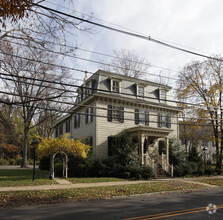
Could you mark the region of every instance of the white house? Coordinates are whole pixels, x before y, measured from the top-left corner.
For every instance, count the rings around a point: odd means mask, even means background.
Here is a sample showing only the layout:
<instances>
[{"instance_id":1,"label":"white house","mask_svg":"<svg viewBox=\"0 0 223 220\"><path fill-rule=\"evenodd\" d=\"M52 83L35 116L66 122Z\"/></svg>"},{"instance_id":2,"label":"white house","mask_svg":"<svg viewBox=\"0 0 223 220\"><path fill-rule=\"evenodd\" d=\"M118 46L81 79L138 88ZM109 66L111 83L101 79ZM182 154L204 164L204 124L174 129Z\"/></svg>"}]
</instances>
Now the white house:
<instances>
[{"instance_id":1,"label":"white house","mask_svg":"<svg viewBox=\"0 0 223 220\"><path fill-rule=\"evenodd\" d=\"M138 140L139 145L137 153L141 156L142 164L154 167L158 164L165 170L170 173L169 158L169 137L179 138L178 114L182 111L174 101L171 92L171 87L148 81L99 70L87 79L87 73L83 83L77 90L77 95L76 104L70 109L70 113L58 120L54 126L54 135L57 137L66 133L70 133L72 138L83 139L87 139L89 144L93 146L93 153L98 158L105 158L113 155L114 136L125 129L129 134Z\"/></svg>"}]
</instances>

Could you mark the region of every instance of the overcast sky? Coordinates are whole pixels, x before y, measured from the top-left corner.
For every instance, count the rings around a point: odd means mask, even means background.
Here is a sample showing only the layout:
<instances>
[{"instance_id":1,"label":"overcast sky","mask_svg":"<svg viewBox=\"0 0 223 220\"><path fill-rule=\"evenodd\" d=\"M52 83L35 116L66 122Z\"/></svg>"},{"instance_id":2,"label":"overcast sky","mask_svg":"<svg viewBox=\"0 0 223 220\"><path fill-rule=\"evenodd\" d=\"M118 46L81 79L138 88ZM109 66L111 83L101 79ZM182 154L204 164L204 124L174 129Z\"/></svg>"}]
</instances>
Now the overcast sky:
<instances>
[{"instance_id":1,"label":"overcast sky","mask_svg":"<svg viewBox=\"0 0 223 220\"><path fill-rule=\"evenodd\" d=\"M185 1L181 0L76 0L74 4L75 10L87 14L93 13L93 21L108 25L115 27L114 24L130 30L130 31L140 33L147 36L167 42L174 45L208 55L219 54L223 54L223 0L189 0ZM79 35L78 40L80 47L91 50L111 55L113 55L113 50L117 50L122 48L132 50L138 55L147 59L153 65L174 70L180 70L185 64L189 63L193 60L202 60L202 58L172 49L144 40L96 27L93 35ZM173 71L150 67L149 72L172 77L176 77L177 73ZM78 67L93 72L98 69L98 65L82 61L77 62ZM82 57L99 61L110 60L105 57L83 52L77 52ZM170 78L169 85L174 86L174 81ZM148 75L148 79L154 80L154 77ZM62 6L60 11L66 11ZM69 6L63 2L64 7ZM52 8L56 8L56 6L51 5ZM75 39L69 38L72 40L77 40L76 36ZM104 20L96 20L96 18ZM53 2L53 0L46 0Z\"/></svg>"}]
</instances>

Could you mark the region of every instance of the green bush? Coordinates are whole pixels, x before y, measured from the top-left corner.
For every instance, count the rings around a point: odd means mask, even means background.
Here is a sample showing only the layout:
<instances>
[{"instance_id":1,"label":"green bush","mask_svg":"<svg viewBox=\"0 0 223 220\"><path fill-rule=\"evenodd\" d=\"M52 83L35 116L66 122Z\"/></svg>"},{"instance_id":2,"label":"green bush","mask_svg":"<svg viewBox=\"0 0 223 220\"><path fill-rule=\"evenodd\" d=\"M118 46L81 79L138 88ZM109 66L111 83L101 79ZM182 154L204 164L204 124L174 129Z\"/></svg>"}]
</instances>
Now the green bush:
<instances>
[{"instance_id":1,"label":"green bush","mask_svg":"<svg viewBox=\"0 0 223 220\"><path fill-rule=\"evenodd\" d=\"M27 164L29 165L33 165L34 164L34 160L32 159L28 159Z\"/></svg>"},{"instance_id":2,"label":"green bush","mask_svg":"<svg viewBox=\"0 0 223 220\"><path fill-rule=\"evenodd\" d=\"M154 172L152 168L150 167L142 167L142 171L141 174L143 179L147 179L146 180L154 177Z\"/></svg>"},{"instance_id":3,"label":"green bush","mask_svg":"<svg viewBox=\"0 0 223 220\"><path fill-rule=\"evenodd\" d=\"M39 164L39 169L44 170L50 170L50 158L48 157L42 157L44 158L40 159Z\"/></svg>"},{"instance_id":4,"label":"green bush","mask_svg":"<svg viewBox=\"0 0 223 220\"><path fill-rule=\"evenodd\" d=\"M205 175L213 175L214 173L214 169L210 167L207 167L205 171L204 172Z\"/></svg>"},{"instance_id":5,"label":"green bush","mask_svg":"<svg viewBox=\"0 0 223 220\"><path fill-rule=\"evenodd\" d=\"M7 166L5 165L9 165L9 161L8 161L4 159L0 159L0 165Z\"/></svg>"},{"instance_id":6,"label":"green bush","mask_svg":"<svg viewBox=\"0 0 223 220\"><path fill-rule=\"evenodd\" d=\"M90 176L91 162L91 161L87 159L81 158L70 157L68 163L68 168L69 166L68 172L68 176L71 177L88 177Z\"/></svg>"},{"instance_id":7,"label":"green bush","mask_svg":"<svg viewBox=\"0 0 223 220\"><path fill-rule=\"evenodd\" d=\"M220 169L215 169L215 171L217 175L221 175L222 174L222 170Z\"/></svg>"},{"instance_id":8,"label":"green bush","mask_svg":"<svg viewBox=\"0 0 223 220\"><path fill-rule=\"evenodd\" d=\"M125 179L129 179L130 177L130 172L122 172L121 174L120 172L120 177Z\"/></svg>"},{"instance_id":9,"label":"green bush","mask_svg":"<svg viewBox=\"0 0 223 220\"><path fill-rule=\"evenodd\" d=\"M89 173L91 177L101 177L106 176L105 169L106 169L106 165L104 164L102 160L98 159L95 159L92 164L91 166L90 173Z\"/></svg>"},{"instance_id":10,"label":"green bush","mask_svg":"<svg viewBox=\"0 0 223 220\"><path fill-rule=\"evenodd\" d=\"M138 173L134 175L134 178L137 180L141 180L142 179L142 175L139 173Z\"/></svg>"},{"instance_id":11,"label":"green bush","mask_svg":"<svg viewBox=\"0 0 223 220\"><path fill-rule=\"evenodd\" d=\"M19 157L17 158L16 159L16 164L14 165L22 165L22 159L23 158Z\"/></svg>"},{"instance_id":12,"label":"green bush","mask_svg":"<svg viewBox=\"0 0 223 220\"><path fill-rule=\"evenodd\" d=\"M16 160L14 159L10 159L9 162L10 165L16 165Z\"/></svg>"}]
</instances>

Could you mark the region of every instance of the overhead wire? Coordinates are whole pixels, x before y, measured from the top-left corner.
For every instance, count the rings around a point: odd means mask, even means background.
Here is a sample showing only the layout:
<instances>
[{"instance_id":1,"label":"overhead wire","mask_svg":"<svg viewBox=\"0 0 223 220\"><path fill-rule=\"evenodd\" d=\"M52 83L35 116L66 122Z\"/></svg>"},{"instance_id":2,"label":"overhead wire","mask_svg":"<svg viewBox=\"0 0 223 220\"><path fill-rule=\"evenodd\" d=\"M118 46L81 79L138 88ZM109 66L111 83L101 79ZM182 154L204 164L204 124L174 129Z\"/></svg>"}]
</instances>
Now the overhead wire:
<instances>
[{"instance_id":1,"label":"overhead wire","mask_svg":"<svg viewBox=\"0 0 223 220\"><path fill-rule=\"evenodd\" d=\"M131 29L114 23L106 21L100 18L93 16L93 14L91 15L81 12L72 9L73 12L76 13L81 14L81 15L90 17L91 19L95 19L99 21L101 21L108 24L124 29L129 31L138 33L139 34L143 35L144 34L137 31ZM169 41L163 39L157 38L159 40L169 43L177 45L183 47L195 50L206 53L208 53L204 51L199 49L187 46L177 43ZM63 8L69 10L71 9L67 7L66 8L63 4L63 6L49 1L44 1L46 2L59 7L59 8Z\"/></svg>"},{"instance_id":2,"label":"overhead wire","mask_svg":"<svg viewBox=\"0 0 223 220\"><path fill-rule=\"evenodd\" d=\"M116 28L106 25L95 22L85 19L72 15L66 13L61 11L56 10L52 8L47 7L39 4L33 3L32 4L32 5L43 9L49 11L62 15L68 17L87 23L103 28L113 31L130 36L153 42L157 44L177 50L187 53L195 55L201 57L219 61L223 61L223 60L218 58L209 56L204 54L199 53L189 50L179 47L169 44L151 37L152 36L147 36L124 30Z\"/></svg>"},{"instance_id":3,"label":"overhead wire","mask_svg":"<svg viewBox=\"0 0 223 220\"><path fill-rule=\"evenodd\" d=\"M55 100L57 103L73 105L73 107L78 106L85 107L89 107L91 106L79 104L75 103L76 104L62 101L59 101ZM29 79L36 80L41 82L41 81L50 83L54 83L54 82L47 80L49 81L37 79L29 77L19 76L14 75L13 77L16 77L25 79ZM199 119L200 120L215 120L217 119L202 118L180 117L182 116L178 117L178 116L175 118L181 118L195 120ZM54 100L50 100L53 98L38 98L36 97L35 99L40 101L43 100L49 100L53 102L54 102ZM7 95L22 96L15 93L11 94L6 92L1 91L0 93L7 94ZM59 89L62 90L63 90L67 92L75 92L77 91L73 91L64 89ZM88 87L76 86L74 87L82 88L89 89ZM15 81L17 80L11 79L6 78L6 80L10 80ZM23 96L25 97L34 98L34 97L22 95ZM23 82L23 83L28 84L32 84L33 86L33 83ZM29 100L26 102L31 102L35 100ZM0 74L9 76L6 74L0 73ZM125 111L123 112L130 113L129 111ZM43 85L43 87L47 87L47 85ZM60 84L65 85L61 83L56 83L56 84ZM70 86L75 86L73 85L67 84ZM109 92L107 90L103 90L101 91L105 91ZM99 90L100 89L95 89L95 91ZM58 88L54 88L52 89L56 89ZM37 86L39 86L38 83ZM110 90L109 93L111 93ZM150 114L153 115L155 114ZM58 98L60 98L59 96ZM143 101L142 103L144 103ZM103 107L102 109L104 109ZM107 108L106 110L108 110Z\"/></svg>"}]
</instances>

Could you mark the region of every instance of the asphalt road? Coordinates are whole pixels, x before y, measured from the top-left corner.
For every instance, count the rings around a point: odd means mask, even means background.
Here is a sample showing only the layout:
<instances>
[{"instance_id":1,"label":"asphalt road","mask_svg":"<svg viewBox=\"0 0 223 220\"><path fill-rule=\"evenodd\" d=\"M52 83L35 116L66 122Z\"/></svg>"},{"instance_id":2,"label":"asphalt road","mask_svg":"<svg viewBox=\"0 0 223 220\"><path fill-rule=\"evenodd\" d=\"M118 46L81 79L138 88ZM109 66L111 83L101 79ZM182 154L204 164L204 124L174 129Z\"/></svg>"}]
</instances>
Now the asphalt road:
<instances>
[{"instance_id":1,"label":"asphalt road","mask_svg":"<svg viewBox=\"0 0 223 220\"><path fill-rule=\"evenodd\" d=\"M223 219L223 190L218 188L219 189L212 189L208 191L192 192L188 193L176 193L149 195L145 195L120 199L115 199L92 201L85 201L60 204L43 205L35 206L26 206L18 208L14 208L0 209L0 220L5 219L9 220L14 219L30 220L34 219L49 220L66 219L79 220L106 220L127 219L131 220L152 219L190 219L206 220ZM206 208L209 204L209 214L206 209ZM214 205L216 205L216 210Z\"/></svg>"}]
</instances>

